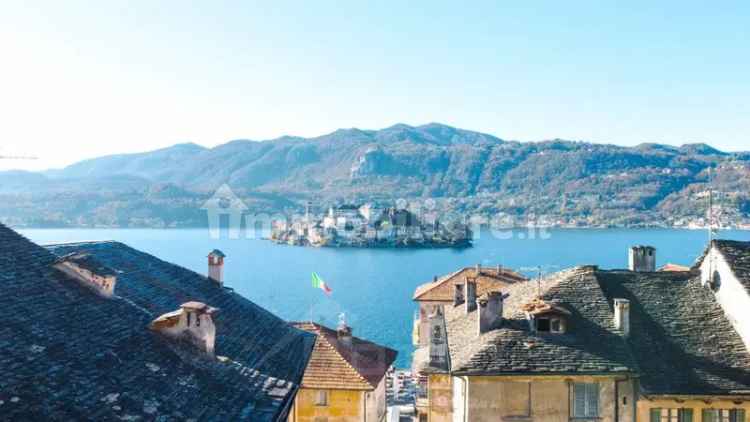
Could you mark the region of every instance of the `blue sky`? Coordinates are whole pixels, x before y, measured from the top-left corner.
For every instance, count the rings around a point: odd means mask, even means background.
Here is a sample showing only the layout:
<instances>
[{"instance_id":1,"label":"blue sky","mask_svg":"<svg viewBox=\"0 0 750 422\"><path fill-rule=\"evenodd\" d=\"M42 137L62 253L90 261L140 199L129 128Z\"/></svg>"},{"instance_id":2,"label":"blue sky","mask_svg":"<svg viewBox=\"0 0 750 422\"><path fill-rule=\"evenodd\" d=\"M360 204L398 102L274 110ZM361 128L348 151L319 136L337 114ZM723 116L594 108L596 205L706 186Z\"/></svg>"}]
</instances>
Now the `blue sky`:
<instances>
[{"instance_id":1,"label":"blue sky","mask_svg":"<svg viewBox=\"0 0 750 422\"><path fill-rule=\"evenodd\" d=\"M0 155L27 154L40 156L40 161L0 160L0 168L48 168L103 154L148 150L188 141L210 146L241 138L262 140L285 135L315 136L343 127L381 128L400 122L417 125L435 121L523 141L562 138L629 145L647 141L674 144L703 141L726 150L748 150L750 124L750 2L629 1L551 2L385 2L270 1L266 2L40 1L36 3L5 1L0 19L0 117Z\"/></svg>"}]
</instances>

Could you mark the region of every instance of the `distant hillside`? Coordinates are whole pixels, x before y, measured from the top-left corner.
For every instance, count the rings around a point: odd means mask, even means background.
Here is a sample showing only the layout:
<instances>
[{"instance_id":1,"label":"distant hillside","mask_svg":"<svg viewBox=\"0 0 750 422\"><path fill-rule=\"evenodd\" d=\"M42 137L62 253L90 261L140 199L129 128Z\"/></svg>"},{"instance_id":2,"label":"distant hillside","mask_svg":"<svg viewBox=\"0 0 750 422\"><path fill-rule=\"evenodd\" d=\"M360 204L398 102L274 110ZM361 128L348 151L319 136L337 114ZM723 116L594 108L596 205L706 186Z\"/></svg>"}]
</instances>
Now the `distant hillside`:
<instances>
[{"instance_id":1,"label":"distant hillside","mask_svg":"<svg viewBox=\"0 0 750 422\"><path fill-rule=\"evenodd\" d=\"M238 140L209 149L193 144L182 144L151 152L103 157L80 162L63 169L40 173L0 172L0 195L8 199L0 207L0 218L17 224L68 225L200 225L203 218L198 204L223 183L228 183L254 209L266 211L300 206L309 198L322 205L330 202L375 200L385 202L400 198L435 198L443 209L460 212L481 211L519 216L542 214L571 225L645 225L678 223L682 219L694 220L704 215L708 168L714 168L715 184L726 219L741 220L750 214L750 153L725 153L703 144L690 144L679 147L653 144L625 147L559 140L528 143L502 140L493 136L433 123L416 127L401 124L380 130L343 129L315 138L286 137L262 142ZM29 206L9 207L8 200Z\"/></svg>"}]
</instances>

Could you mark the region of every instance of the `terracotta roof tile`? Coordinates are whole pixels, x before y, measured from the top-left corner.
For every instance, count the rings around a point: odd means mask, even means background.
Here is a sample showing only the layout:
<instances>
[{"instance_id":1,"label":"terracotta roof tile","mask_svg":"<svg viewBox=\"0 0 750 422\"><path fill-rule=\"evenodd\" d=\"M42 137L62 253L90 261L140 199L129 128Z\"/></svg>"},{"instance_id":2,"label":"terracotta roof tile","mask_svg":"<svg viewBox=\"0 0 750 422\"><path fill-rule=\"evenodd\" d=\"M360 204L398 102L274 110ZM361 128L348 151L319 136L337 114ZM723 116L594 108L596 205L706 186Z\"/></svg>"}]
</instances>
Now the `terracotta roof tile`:
<instances>
[{"instance_id":1,"label":"terracotta roof tile","mask_svg":"<svg viewBox=\"0 0 750 422\"><path fill-rule=\"evenodd\" d=\"M452 302L454 293L454 285L458 283L463 283L466 277L472 278L476 278L477 286L477 296L480 296L490 291L499 291L511 284L519 282L527 281L527 279L516 272L509 269L500 267L499 272L497 267L482 267L478 275L475 267L466 267L440 278L436 281L423 284L417 287L414 294L413 299L421 301L433 301Z\"/></svg>"},{"instance_id":2,"label":"terracotta roof tile","mask_svg":"<svg viewBox=\"0 0 750 422\"><path fill-rule=\"evenodd\" d=\"M338 338L337 331L316 323L306 322L294 322L293 326L318 335L313 351L302 380L302 388L369 390L375 389L395 360L397 352L386 347L352 336L350 341L345 341Z\"/></svg>"}]
</instances>

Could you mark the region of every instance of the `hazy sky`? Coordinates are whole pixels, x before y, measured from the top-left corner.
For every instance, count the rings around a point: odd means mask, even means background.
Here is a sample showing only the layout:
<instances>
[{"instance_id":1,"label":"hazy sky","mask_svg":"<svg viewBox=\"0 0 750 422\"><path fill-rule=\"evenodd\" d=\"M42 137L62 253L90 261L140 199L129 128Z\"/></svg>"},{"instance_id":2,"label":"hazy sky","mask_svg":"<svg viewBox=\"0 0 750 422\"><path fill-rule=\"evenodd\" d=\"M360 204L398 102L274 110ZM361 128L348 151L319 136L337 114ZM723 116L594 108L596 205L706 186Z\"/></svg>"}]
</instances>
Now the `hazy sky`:
<instances>
[{"instance_id":1,"label":"hazy sky","mask_svg":"<svg viewBox=\"0 0 750 422\"><path fill-rule=\"evenodd\" d=\"M705 142L726 150L750 149L750 2L632 1L550 2L450 2L278 1L259 2L75 1L3 1L0 17L0 155L39 155L38 161L0 160L0 168L48 168L104 154L150 150L189 140L209 147L238 138L262 140L288 134L310 136L323 134L342 127L381 128L400 122L417 125L435 121L524 141L558 137L630 145L646 141L670 143Z\"/></svg>"}]
</instances>

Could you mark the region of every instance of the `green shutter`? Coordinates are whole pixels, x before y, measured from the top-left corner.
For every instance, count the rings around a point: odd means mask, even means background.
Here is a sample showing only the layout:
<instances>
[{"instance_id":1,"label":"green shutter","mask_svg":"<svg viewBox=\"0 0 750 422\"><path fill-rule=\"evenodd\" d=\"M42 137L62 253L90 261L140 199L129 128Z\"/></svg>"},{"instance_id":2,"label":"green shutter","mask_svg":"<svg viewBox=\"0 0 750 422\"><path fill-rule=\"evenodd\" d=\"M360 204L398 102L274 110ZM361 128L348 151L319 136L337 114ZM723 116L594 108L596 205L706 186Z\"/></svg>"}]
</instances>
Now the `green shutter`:
<instances>
[{"instance_id":1,"label":"green shutter","mask_svg":"<svg viewBox=\"0 0 750 422\"><path fill-rule=\"evenodd\" d=\"M693 422L693 413L692 409L680 409L679 412L679 421L682 422Z\"/></svg>"},{"instance_id":2,"label":"green shutter","mask_svg":"<svg viewBox=\"0 0 750 422\"><path fill-rule=\"evenodd\" d=\"M661 409L659 408L654 408L650 409L650 422L661 422Z\"/></svg>"},{"instance_id":3,"label":"green shutter","mask_svg":"<svg viewBox=\"0 0 750 422\"><path fill-rule=\"evenodd\" d=\"M733 409L731 413L731 418L732 422L744 422L746 421L745 417L745 410L743 409Z\"/></svg>"},{"instance_id":4,"label":"green shutter","mask_svg":"<svg viewBox=\"0 0 750 422\"><path fill-rule=\"evenodd\" d=\"M574 417L586 417L586 384L580 383L574 383Z\"/></svg>"},{"instance_id":5,"label":"green shutter","mask_svg":"<svg viewBox=\"0 0 750 422\"><path fill-rule=\"evenodd\" d=\"M718 419L717 411L714 409L703 409L702 414L702 422L719 422Z\"/></svg>"},{"instance_id":6,"label":"green shutter","mask_svg":"<svg viewBox=\"0 0 750 422\"><path fill-rule=\"evenodd\" d=\"M587 408L586 417L599 417L599 383L592 383L587 385Z\"/></svg>"}]
</instances>

